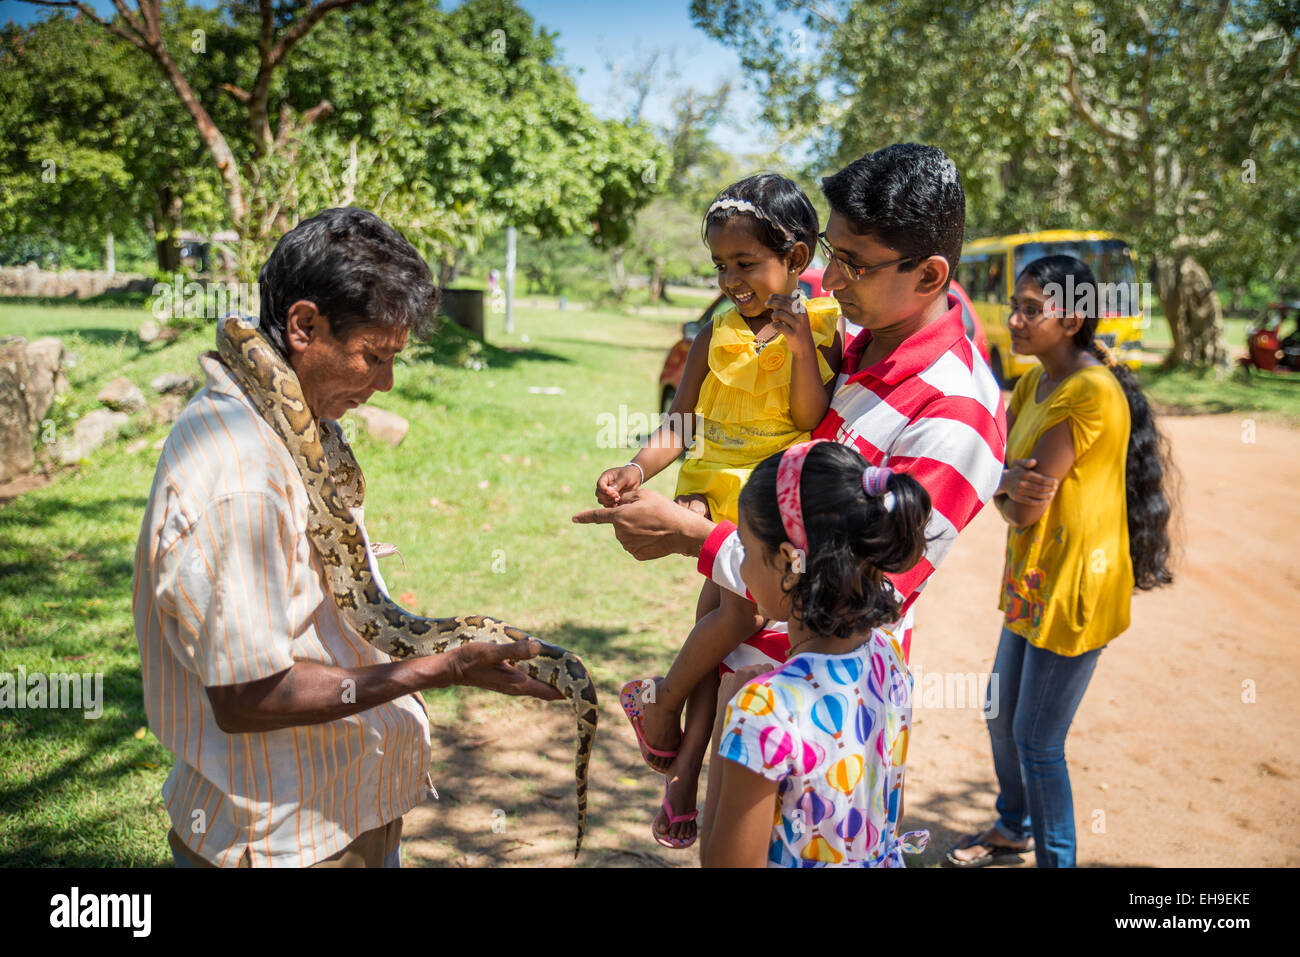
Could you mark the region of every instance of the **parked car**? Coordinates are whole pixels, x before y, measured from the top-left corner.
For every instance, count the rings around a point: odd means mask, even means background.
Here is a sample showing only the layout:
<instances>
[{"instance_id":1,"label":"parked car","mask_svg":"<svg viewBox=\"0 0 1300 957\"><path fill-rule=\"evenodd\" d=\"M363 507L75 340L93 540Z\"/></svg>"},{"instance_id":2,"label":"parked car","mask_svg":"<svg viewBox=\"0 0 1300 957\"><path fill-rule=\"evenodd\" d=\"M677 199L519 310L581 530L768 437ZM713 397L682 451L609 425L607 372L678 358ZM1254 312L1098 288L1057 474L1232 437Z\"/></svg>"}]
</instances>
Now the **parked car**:
<instances>
[{"instance_id":1,"label":"parked car","mask_svg":"<svg viewBox=\"0 0 1300 957\"><path fill-rule=\"evenodd\" d=\"M664 415L668 413L678 390L689 350L698 331L715 313L725 309L728 300L720 293L697 319L685 322L682 327L682 337L669 350L659 377L659 406ZM954 279L949 288L962 307L963 322L967 336L985 361L989 362L989 350L981 324L977 321L974 307L964 289ZM806 297L813 298L827 295L822 286L823 267L811 267L799 276L799 285ZM847 330L849 341L860 331L860 327L849 322Z\"/></svg>"}]
</instances>

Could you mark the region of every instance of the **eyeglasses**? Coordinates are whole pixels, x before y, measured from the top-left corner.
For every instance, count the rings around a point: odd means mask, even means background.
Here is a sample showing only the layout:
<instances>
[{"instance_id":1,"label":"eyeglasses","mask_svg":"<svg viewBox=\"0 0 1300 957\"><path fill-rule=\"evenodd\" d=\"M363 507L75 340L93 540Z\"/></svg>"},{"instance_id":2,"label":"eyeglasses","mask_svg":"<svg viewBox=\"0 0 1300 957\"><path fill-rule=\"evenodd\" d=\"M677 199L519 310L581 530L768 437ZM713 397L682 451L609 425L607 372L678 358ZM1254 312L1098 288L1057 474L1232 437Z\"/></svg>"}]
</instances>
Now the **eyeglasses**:
<instances>
[{"instance_id":1,"label":"eyeglasses","mask_svg":"<svg viewBox=\"0 0 1300 957\"><path fill-rule=\"evenodd\" d=\"M1040 316L1047 316L1055 312L1054 307L1051 313L1041 305L1033 302L1021 303L1013 298L1009 301L1012 316L1018 312L1027 322L1036 322ZM1043 305L1051 306L1050 302Z\"/></svg>"},{"instance_id":2,"label":"eyeglasses","mask_svg":"<svg viewBox=\"0 0 1300 957\"><path fill-rule=\"evenodd\" d=\"M827 259L828 263L833 262L853 281L859 281L871 272L891 266L899 265L913 261L916 257L905 257L872 266L864 267L852 266L836 255L834 250L827 240L824 232L818 235L819 247Z\"/></svg>"}]
</instances>

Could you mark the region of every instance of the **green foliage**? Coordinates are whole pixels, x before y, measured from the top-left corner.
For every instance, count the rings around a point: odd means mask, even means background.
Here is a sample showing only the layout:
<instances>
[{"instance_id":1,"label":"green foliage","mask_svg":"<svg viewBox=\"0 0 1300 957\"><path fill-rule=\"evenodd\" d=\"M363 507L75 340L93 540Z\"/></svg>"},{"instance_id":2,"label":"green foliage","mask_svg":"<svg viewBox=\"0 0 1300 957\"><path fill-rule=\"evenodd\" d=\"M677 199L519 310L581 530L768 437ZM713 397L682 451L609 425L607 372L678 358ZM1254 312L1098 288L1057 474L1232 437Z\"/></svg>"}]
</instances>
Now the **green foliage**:
<instances>
[{"instance_id":1,"label":"green foliage","mask_svg":"<svg viewBox=\"0 0 1300 957\"><path fill-rule=\"evenodd\" d=\"M654 192L653 177L642 178L646 170L664 163L662 152L645 128L597 120L578 96L572 80L557 63L553 38L516 4L505 0L471 0L446 13L428 4L384 4L347 10L344 16L326 18L295 52L295 67L282 76L283 95L300 110L327 99L335 113L319 124L311 142L312 172L299 179L322 183L321 174L332 169L334 185L322 194L305 191L298 207L304 212L346 194L346 177L355 176L355 202L373 207L409 233L432 259L448 262L479 247L485 237L509 223L537 237L619 235ZM356 143L358 162L353 165L348 150Z\"/></svg>"},{"instance_id":2,"label":"green foliage","mask_svg":"<svg viewBox=\"0 0 1300 957\"><path fill-rule=\"evenodd\" d=\"M1293 4L1268 3L1200 5L1161 0L1136 6L1117 0L1023 2L843 2L812 7L778 0L777 14L799 10L803 30L824 40L824 54L811 57L811 41L797 52L789 34L773 29L775 14L750 0L693 0L692 15L705 31L734 47L762 90L766 117L779 128L806 132L814 150L813 167L827 171L891 142L916 141L938 144L954 159L963 175L968 197L968 236L1057 227L1110 229L1125 235L1147 255L1193 252L1212 273L1238 284L1294 268L1299 254L1300 144L1293 119L1297 112L1296 50L1300 45L1300 18Z\"/></svg>"},{"instance_id":3,"label":"green foliage","mask_svg":"<svg viewBox=\"0 0 1300 957\"><path fill-rule=\"evenodd\" d=\"M603 242L625 242L633 218L658 190L654 170L667 170L666 153L645 126L596 120L557 61L554 39L512 0L469 0L449 12L418 0L348 7L324 17L271 76L269 142L237 92L251 90L258 67L259 3L236 0L215 11L177 1L166 4L162 31L167 49L235 155L249 211L236 223L211 156L159 67L148 56L92 24L57 16L26 29L5 28L0 86L0 172L8 186L0 198L0 231L60 238L147 223L158 233L162 218L155 207L163 191L180 197L187 227L238 229L244 239L237 250L241 274L251 274L283 230L324 207L344 202L371 207L404 230L430 259L448 264L507 222L542 238L584 234ZM301 4L277 10L277 38L302 13ZM41 163L47 157L55 162L56 183L41 182Z\"/></svg>"},{"instance_id":4,"label":"green foliage","mask_svg":"<svg viewBox=\"0 0 1300 957\"><path fill-rule=\"evenodd\" d=\"M10 24L0 29L0 184L0 235L30 238L65 264L102 267L104 238L109 230L123 237L137 237L145 225L158 230L156 205L164 189L182 197L186 221L197 227L214 224L222 208L217 178L184 109L157 67L141 52L90 24L75 22L61 13L23 28Z\"/></svg>"}]
</instances>

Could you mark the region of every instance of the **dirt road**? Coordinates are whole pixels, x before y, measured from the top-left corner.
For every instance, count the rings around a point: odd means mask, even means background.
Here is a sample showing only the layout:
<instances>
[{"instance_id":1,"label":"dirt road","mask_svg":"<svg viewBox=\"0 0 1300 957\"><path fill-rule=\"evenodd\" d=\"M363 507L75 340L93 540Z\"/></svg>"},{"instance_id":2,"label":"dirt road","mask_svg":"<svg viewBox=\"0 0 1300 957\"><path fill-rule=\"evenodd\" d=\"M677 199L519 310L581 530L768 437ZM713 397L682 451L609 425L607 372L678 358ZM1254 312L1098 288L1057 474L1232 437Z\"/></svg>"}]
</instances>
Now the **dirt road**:
<instances>
[{"instance_id":1,"label":"dirt road","mask_svg":"<svg viewBox=\"0 0 1300 957\"><path fill-rule=\"evenodd\" d=\"M1173 586L1133 597L1131 628L1104 651L1067 741L1081 866L1300 866L1300 644L1296 619L1300 609L1300 431L1236 415L1162 418L1181 473L1182 556ZM440 800L416 809L407 816L406 865L572 864L572 792L568 720L561 709L478 696L469 700L458 729L434 728L435 759L442 762ZM960 707L926 707L923 676L943 673L948 684L983 691L1001 625L996 598L1006 530L998 514L987 508L970 524L918 603L911 665L922 676L908 771L905 828L929 827L932 846L914 863L936 866L956 836L992 822L996 788L985 728L975 693ZM582 865L695 866L696 853L663 851L649 839L648 824L662 787L640 762L632 734L617 707L615 689L602 688L602 726L592 771L592 819Z\"/></svg>"}]
</instances>

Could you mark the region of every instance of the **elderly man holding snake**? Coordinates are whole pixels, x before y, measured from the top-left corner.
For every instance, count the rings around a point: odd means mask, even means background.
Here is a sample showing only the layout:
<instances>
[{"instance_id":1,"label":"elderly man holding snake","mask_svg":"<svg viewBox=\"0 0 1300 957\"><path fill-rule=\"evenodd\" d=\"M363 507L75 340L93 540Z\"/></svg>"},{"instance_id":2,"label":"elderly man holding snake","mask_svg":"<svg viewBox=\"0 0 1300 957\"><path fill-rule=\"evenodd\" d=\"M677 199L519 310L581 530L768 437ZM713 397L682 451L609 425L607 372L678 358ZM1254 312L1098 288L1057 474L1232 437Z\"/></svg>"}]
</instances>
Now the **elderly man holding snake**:
<instances>
[{"instance_id":1,"label":"elderly man holding snake","mask_svg":"<svg viewBox=\"0 0 1300 957\"><path fill-rule=\"evenodd\" d=\"M149 728L177 759L161 791L172 825L167 837L177 866L398 866L402 816L432 792L430 727L419 691L458 684L553 701L562 694L509 664L539 654L538 642L469 643L438 654L395 661L360 637L332 602L322 559L307 537L309 512L303 477L282 440L215 352L200 357L207 384L184 409L163 446L136 553L134 611ZM349 208L324 211L283 236L260 272L261 331L294 370L312 418L335 419L393 385L393 363L412 330L431 317L439 298L427 265L405 238L370 212Z\"/></svg>"}]
</instances>

